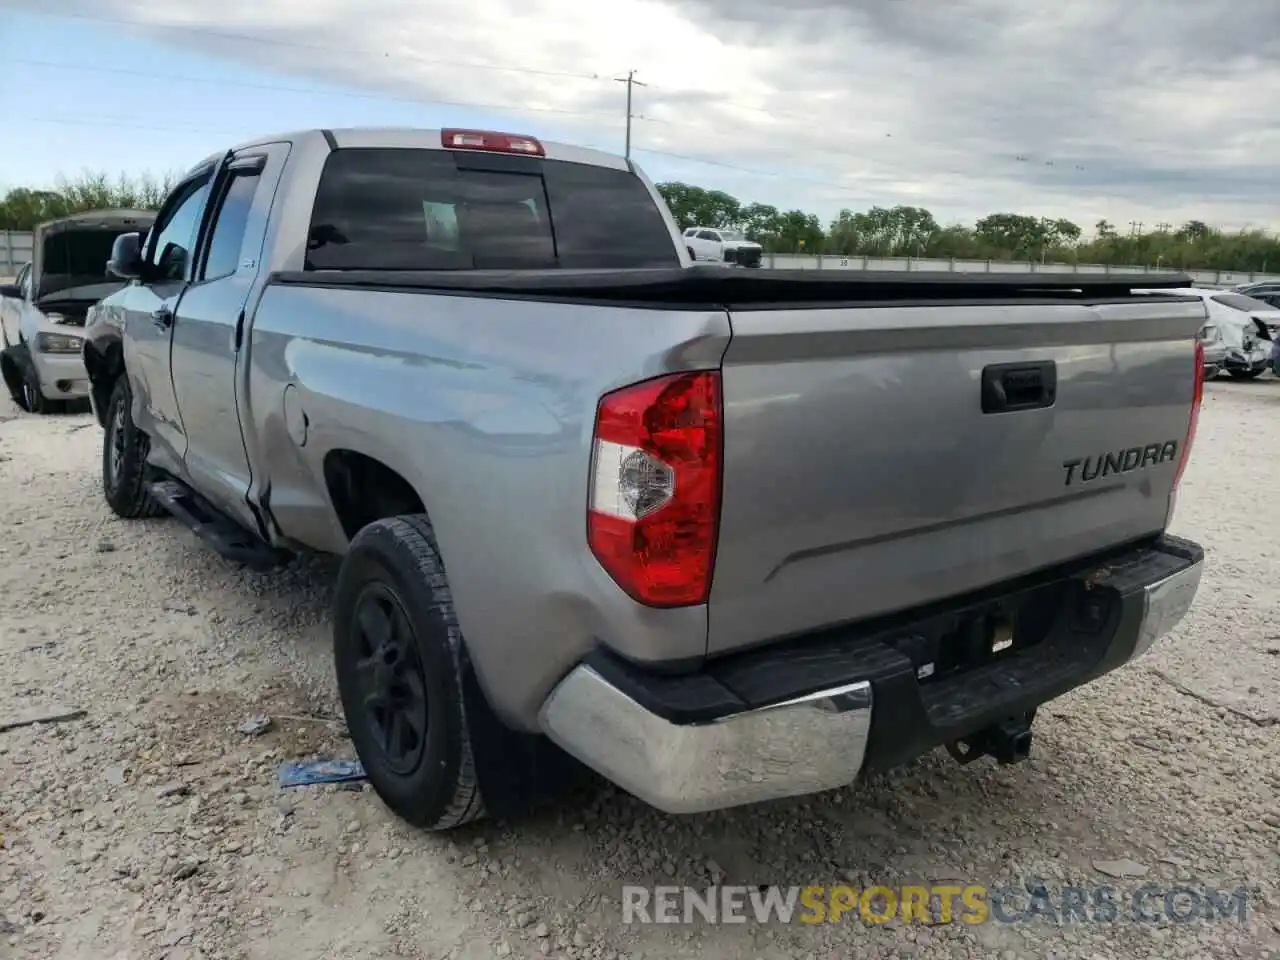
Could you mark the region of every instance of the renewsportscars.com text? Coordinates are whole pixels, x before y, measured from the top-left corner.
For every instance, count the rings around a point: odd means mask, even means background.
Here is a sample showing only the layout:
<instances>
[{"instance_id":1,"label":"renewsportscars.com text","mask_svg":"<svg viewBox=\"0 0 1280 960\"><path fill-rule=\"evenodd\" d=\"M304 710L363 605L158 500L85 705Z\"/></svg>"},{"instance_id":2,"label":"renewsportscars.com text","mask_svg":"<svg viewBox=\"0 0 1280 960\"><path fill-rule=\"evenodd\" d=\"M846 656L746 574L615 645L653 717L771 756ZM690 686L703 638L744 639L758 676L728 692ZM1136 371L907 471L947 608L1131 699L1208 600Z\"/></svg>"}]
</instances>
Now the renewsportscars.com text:
<instances>
[{"instance_id":1,"label":"renewsportscars.com text","mask_svg":"<svg viewBox=\"0 0 1280 960\"><path fill-rule=\"evenodd\" d=\"M849 886L719 886L700 888L672 886L624 886L621 913L624 923L784 923L820 924L856 921L879 924L894 921L931 924L959 922L968 924L1037 922L1057 923L1176 922L1245 921L1249 893L1243 887L1228 891L1207 887L1146 885L1128 891L1108 886L1066 886L1053 892L1038 886L1029 894L1022 888L990 888L981 885L877 886L860 889Z\"/></svg>"}]
</instances>

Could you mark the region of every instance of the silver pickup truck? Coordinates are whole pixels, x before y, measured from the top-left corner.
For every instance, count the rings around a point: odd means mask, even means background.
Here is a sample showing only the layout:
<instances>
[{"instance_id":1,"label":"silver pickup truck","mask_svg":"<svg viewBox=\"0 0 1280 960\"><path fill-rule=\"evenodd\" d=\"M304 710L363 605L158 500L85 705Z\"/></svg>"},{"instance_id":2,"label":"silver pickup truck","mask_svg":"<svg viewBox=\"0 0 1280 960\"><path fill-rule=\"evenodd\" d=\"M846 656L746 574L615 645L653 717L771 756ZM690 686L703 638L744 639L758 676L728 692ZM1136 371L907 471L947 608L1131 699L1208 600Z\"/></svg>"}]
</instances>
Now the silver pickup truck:
<instances>
[{"instance_id":1,"label":"silver pickup truck","mask_svg":"<svg viewBox=\"0 0 1280 960\"><path fill-rule=\"evenodd\" d=\"M132 282L92 311L84 354L103 440L102 480L107 503L122 518L172 513L230 560L267 568L306 550L343 555L332 612L337 679L353 743L379 796L409 822L439 829L519 807L577 760L666 812L690 812L830 789L945 745L959 760L1025 758L1037 706L1140 655L1189 610L1204 558L1198 545L1165 534L1193 438L1202 388L1199 301L1150 289L1153 277L737 271L691 265L671 216L645 176L625 159L519 136L477 131L320 130L262 138L206 159L176 186L149 233L117 239L109 269Z\"/></svg>"}]
</instances>

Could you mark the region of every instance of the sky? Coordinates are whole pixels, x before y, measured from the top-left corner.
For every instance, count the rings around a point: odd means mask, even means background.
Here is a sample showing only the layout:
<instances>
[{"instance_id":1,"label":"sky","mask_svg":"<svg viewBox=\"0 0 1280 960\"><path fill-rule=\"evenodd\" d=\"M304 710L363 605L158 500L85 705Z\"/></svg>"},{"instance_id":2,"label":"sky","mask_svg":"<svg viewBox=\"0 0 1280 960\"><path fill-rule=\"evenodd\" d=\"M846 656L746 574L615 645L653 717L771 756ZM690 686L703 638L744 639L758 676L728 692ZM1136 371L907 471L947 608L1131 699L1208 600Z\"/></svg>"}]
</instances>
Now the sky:
<instances>
[{"instance_id":1,"label":"sky","mask_svg":"<svg viewBox=\"0 0 1280 960\"><path fill-rule=\"evenodd\" d=\"M993 211L1070 218L1090 233L1104 217L1121 230L1199 219L1227 229L1280 226L1280 0L1073 0L1069 3L1001 0L555 0L166 0L0 0L0 112L5 124L0 187L53 184L60 174L179 171L242 139L290 129L376 125L497 129L623 152L626 86L615 79L635 69L633 157L654 180L680 180L831 219L840 210L907 204L928 207L941 223L968 222Z\"/></svg>"}]
</instances>

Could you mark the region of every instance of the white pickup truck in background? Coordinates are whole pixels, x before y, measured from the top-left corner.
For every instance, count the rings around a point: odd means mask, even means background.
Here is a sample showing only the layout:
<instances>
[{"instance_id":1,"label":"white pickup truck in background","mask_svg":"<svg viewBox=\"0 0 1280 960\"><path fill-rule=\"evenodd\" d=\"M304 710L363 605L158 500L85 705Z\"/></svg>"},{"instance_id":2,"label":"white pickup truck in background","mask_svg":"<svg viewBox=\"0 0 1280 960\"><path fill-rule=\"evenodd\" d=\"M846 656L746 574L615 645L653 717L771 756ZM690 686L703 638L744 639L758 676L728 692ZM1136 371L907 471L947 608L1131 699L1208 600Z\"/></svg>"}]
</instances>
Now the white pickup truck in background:
<instances>
[{"instance_id":1,"label":"white pickup truck in background","mask_svg":"<svg viewBox=\"0 0 1280 960\"><path fill-rule=\"evenodd\" d=\"M726 228L690 227L684 231L683 235L689 257L696 261L719 262L746 267L760 267L764 250L761 245L747 239L741 231Z\"/></svg>"}]
</instances>

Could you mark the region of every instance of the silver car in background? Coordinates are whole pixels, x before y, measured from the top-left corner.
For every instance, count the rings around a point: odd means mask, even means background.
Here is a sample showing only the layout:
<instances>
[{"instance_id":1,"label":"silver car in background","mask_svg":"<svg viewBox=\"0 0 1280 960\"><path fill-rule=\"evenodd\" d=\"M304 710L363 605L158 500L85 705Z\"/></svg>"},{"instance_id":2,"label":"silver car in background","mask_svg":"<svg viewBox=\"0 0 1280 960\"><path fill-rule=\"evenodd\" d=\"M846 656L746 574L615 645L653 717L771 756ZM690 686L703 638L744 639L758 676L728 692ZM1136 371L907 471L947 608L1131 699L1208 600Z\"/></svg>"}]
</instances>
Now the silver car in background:
<instances>
[{"instance_id":1,"label":"silver car in background","mask_svg":"<svg viewBox=\"0 0 1280 960\"><path fill-rule=\"evenodd\" d=\"M1153 290L1143 292L1197 296L1205 303L1206 321L1200 332L1200 339L1204 349L1206 377L1223 372L1236 379L1255 379L1270 367L1273 344L1280 335L1280 309L1268 303L1234 291L1187 287L1175 291ZM1211 363L1217 366L1211 373Z\"/></svg>"}]
</instances>

